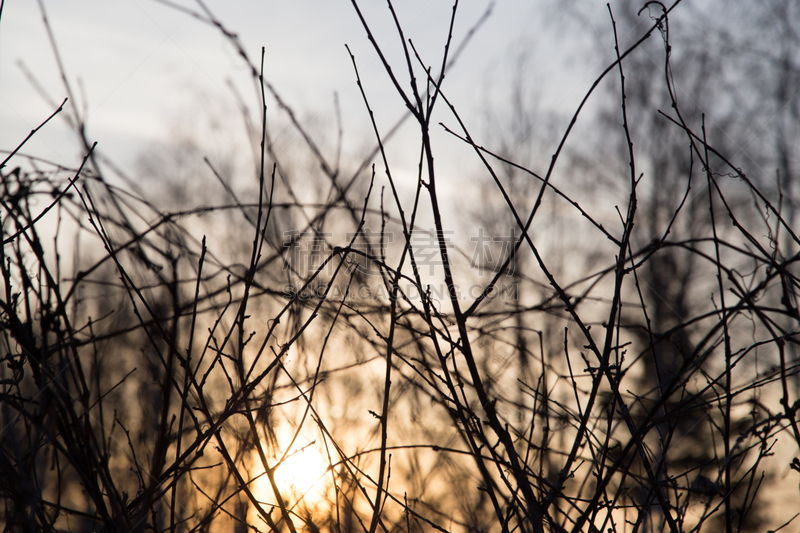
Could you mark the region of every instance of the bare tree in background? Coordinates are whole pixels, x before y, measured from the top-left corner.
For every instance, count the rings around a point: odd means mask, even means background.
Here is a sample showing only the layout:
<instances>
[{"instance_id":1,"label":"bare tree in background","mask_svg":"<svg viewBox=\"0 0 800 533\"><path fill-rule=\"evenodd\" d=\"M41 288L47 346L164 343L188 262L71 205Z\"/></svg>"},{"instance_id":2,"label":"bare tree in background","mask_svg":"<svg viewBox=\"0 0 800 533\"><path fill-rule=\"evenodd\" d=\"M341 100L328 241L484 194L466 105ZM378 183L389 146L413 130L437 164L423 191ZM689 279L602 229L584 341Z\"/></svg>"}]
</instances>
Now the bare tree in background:
<instances>
[{"instance_id":1,"label":"bare tree in background","mask_svg":"<svg viewBox=\"0 0 800 533\"><path fill-rule=\"evenodd\" d=\"M648 213L633 236L654 257L639 272L640 289L648 302L646 315L634 311L627 318L638 324L642 344L651 344L651 353L645 354L643 380L663 395L665 385L673 381L697 346L691 317L709 311L713 265L684 243L701 244L710 227L715 226L714 209L709 210L709 186L701 177L705 171L670 112L674 103L717 149L729 155L735 164L750 169L747 176L771 197L791 229L794 181L785 144L798 123L792 111L798 104L796 96L787 94L786 85L793 69L793 31L798 19L790 3L776 2L756 5L745 2L710 3L684 2L682 11L659 29L664 37L671 36L667 50L671 63L660 60L665 42L653 39L628 59L626 101L632 135L646 178L639 208ZM725 505L725 516L718 519L729 530L763 530L763 511L758 503L749 499L750 487L733 481L731 461L720 463L718 453L707 445L719 432L726 458L747 417L731 421L731 403L720 402L717 390L706 387L664 410L665 422L659 429L661 453L677 466L697 472L695 484L712 487L711 493L736 494ZM615 4L622 34L630 35L627 29L640 27L662 12L662 5L652 2L643 7L628 1ZM750 190L737 190L721 171L718 191L725 191L725 204L747 212L747 206L761 203ZM761 417L760 408L772 413L776 397L766 399L757 388L740 405L754 405L748 416ZM782 239L770 234L771 246L784 260L798 253L795 242L777 227ZM615 105L609 105L598 127L603 132L619 124ZM745 215L751 223L767 222L771 214L760 209ZM752 266L749 258L741 257L743 264L725 263L731 268L747 272ZM628 147L619 143L619 169L627 165ZM792 342L785 365L797 366L796 346ZM787 333L796 329L796 320L787 316L780 328ZM732 228L716 226L714 232L738 240ZM753 357L750 368L757 373L765 362ZM712 484L707 481L721 471L725 473ZM720 414L724 423L716 425L714 411ZM782 27L781 36L765 28ZM742 509L749 509L748 520L742 519ZM767 40L753 37L769 32ZM580 156L590 163L592 155Z\"/></svg>"},{"instance_id":2,"label":"bare tree in background","mask_svg":"<svg viewBox=\"0 0 800 533\"><path fill-rule=\"evenodd\" d=\"M448 95L447 75L465 47L454 39L458 25L479 28L482 20L461 22L456 1L441 56L424 57L404 32L403 15L391 1L383 14L397 32L392 55L356 0L351 3L397 97L376 109L359 71L362 58L349 55L376 148L363 160L348 159L310 133L230 29L204 6L184 10L223 35L247 64L259 96L253 112L240 105L256 159L243 186L215 154L202 154L190 141L180 158L153 158L152 172L205 174L208 204L168 208L113 184L123 177L91 143L85 119L71 98L57 111L79 130L86 157L74 168L62 168L12 150L2 164L2 336L0 490L6 531L501 531L709 531L793 527L794 513L779 508L768 516L762 493L800 470L796 349L799 331L796 267L799 240L783 206L787 199L726 154L726 139L743 136L737 115L709 124L724 70L715 71L712 54L688 55L675 19L683 7L650 2L637 20L631 4L608 12L614 56L542 157L538 149L519 155L529 141L530 117L523 107L498 146L480 140ZM443 134L457 140L493 189L474 195L484 219L467 228L443 215L445 170L436 155ZM605 186L590 192L567 161L579 116L607 85L615 103L613 125L597 140L603 152L584 155L584 171ZM510 227L474 292L470 250L456 250L448 232L493 236ZM417 174L402 185L414 192L410 201L399 192L401 179L387 146L400 126L416 130ZM291 460L314 455L324 460L312 492L280 481ZM267 102L303 141L302 160L279 150L267 121ZM792 121L789 114L778 138L789 174ZM621 41L619 28L628 20L646 21ZM378 126L383 115L404 117L387 132ZM517 297L493 298L511 278ZM698 96L684 97L686 79ZM525 89L510 91L522 103Z\"/></svg>"}]
</instances>

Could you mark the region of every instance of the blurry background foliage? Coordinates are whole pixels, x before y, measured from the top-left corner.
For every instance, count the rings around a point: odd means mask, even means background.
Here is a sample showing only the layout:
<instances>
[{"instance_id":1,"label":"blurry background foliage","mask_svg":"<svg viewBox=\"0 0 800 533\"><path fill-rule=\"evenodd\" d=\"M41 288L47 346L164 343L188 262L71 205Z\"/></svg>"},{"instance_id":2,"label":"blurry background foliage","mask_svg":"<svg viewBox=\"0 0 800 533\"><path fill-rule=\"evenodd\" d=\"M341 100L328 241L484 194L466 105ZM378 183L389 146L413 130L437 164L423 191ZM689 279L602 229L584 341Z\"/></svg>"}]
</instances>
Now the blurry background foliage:
<instances>
[{"instance_id":1,"label":"blurry background foliage","mask_svg":"<svg viewBox=\"0 0 800 533\"><path fill-rule=\"evenodd\" d=\"M113 73L119 65L103 46L116 38L84 19L70 32L41 0L36 11L4 11L0 0L0 65L18 52L4 35L18 12L35 18L50 70L18 64L31 96L47 109L33 130L4 128L0 193L3 238L0 301L0 521L5 531L358 531L639 532L796 530L800 511L800 408L797 203L800 130L800 6L791 0L646 2L619 0L602 9L587 1L460 5L437 1L431 11L409 4L330 3L306 14L307 27L285 27L305 44L260 51L226 22L225 6L156 1L165 26L191 34L190 44L218 38L237 76L209 91L191 87L179 96L163 88L177 65L163 64L150 93L132 76L127 87L172 108L161 133L141 143L152 126L131 109L126 120L99 128L121 135L112 144L121 164L92 136L93 92L70 67L71 40L94 39L81 59L95 57ZM504 61L482 69L471 68L486 51L513 9L536 14L539 26L503 49ZM297 9L266 2L252 9L274 26L297 20ZM331 75L345 90L323 103L305 101ZM313 37L319 23L337 27L349 45ZM338 46L336 69L319 59ZM67 140L77 155L67 162L61 145Z\"/></svg>"}]
</instances>

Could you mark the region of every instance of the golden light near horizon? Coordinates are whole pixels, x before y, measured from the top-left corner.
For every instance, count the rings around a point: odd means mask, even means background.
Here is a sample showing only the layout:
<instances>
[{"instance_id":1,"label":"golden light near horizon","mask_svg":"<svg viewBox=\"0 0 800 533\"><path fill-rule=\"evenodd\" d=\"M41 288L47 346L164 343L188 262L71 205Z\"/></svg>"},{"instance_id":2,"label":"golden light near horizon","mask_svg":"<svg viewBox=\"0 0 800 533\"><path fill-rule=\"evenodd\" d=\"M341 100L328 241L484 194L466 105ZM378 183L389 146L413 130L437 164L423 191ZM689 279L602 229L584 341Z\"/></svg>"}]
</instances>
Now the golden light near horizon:
<instances>
[{"instance_id":1,"label":"golden light near horizon","mask_svg":"<svg viewBox=\"0 0 800 533\"><path fill-rule=\"evenodd\" d=\"M275 484L289 510L296 508L313 509L320 508L326 500L331 483L329 475L329 463L318 443L314 441L296 444L279 465L280 456L273 461L269 466L274 469L274 478ZM258 476L253 485L253 492L258 501L268 506L274 506L278 504L272 487L257 453L253 453L254 477Z\"/></svg>"},{"instance_id":2,"label":"golden light near horizon","mask_svg":"<svg viewBox=\"0 0 800 533\"><path fill-rule=\"evenodd\" d=\"M322 494L326 485L324 478L328 470L328 462L316 447L316 443L313 442L302 448L293 450L278 467L275 472L275 481L281 491L287 490L295 494L313 498L314 493Z\"/></svg>"}]
</instances>

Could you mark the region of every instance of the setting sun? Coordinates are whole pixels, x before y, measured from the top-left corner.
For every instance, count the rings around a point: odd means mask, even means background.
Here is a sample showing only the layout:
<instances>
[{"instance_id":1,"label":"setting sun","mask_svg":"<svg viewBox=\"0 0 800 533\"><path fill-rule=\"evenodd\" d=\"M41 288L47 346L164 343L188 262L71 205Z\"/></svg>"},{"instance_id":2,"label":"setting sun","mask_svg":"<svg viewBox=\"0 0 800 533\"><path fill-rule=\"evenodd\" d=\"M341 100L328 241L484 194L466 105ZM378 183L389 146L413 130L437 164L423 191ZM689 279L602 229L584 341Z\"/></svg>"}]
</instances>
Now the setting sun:
<instances>
[{"instance_id":1,"label":"setting sun","mask_svg":"<svg viewBox=\"0 0 800 533\"><path fill-rule=\"evenodd\" d=\"M314 498L313 492L321 494L326 484L323 478L328 468L328 463L317 449L314 442L303 448L298 448L288 455L275 471L275 481L282 492L289 491L298 496L308 493L306 498Z\"/></svg>"},{"instance_id":2,"label":"setting sun","mask_svg":"<svg viewBox=\"0 0 800 533\"><path fill-rule=\"evenodd\" d=\"M296 444L277 467L275 467L280 458L274 459L270 466L275 468L274 475L275 483L288 509L316 509L324 502L330 485L330 480L326 475L328 468L328 462L314 440L303 444ZM258 477L252 486L255 497L264 505L269 506L277 505L277 500L268 478L265 473L257 453L253 455L255 473Z\"/></svg>"}]
</instances>

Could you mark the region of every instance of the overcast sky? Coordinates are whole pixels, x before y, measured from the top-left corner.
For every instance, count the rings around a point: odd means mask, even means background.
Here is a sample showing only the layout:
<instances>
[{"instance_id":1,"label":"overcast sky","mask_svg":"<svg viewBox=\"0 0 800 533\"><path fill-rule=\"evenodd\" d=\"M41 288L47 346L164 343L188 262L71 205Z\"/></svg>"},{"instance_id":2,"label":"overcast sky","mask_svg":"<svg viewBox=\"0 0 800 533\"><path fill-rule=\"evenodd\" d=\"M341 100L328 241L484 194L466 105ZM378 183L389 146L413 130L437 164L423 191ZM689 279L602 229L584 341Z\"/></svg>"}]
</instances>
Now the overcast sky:
<instances>
[{"instance_id":1,"label":"overcast sky","mask_svg":"<svg viewBox=\"0 0 800 533\"><path fill-rule=\"evenodd\" d=\"M89 139L122 165L130 165L149 144L169 140L175 125L213 101L218 109L236 109L228 80L232 80L248 104L254 107L256 94L244 63L217 30L186 14L149 0L75 0L43 2L76 100L87 118ZM306 122L333 117L333 93L339 93L347 142L362 142L368 125L345 44L354 52L372 104L381 110L377 120L388 128L403 112L350 2L345 0L209 1L207 5L229 30L238 33L253 62L259 60L261 46L266 47L265 75ZM499 0L450 74L445 90L477 129L480 112L488 107L486 100L510 73L516 52L528 49L530 74L535 80L537 95L545 109L571 110L593 80L595 71L575 62L558 30L559 23L550 1ZM0 31L0 149L10 149L54 110L52 102L60 102L66 95L36 0L5 2ZM452 8L450 0L404 0L395 6L407 37L413 40L427 62L438 66ZM73 133L60 120L42 130L24 151L74 166L80 149ZM384 1L361 1L362 10L394 62L401 50ZM471 0L460 3L454 39L458 44L490 5L486 0ZM604 17L604 3L586 0L584 8ZM27 70L51 99L49 103L23 71ZM182 4L197 10L195 3L182 0Z\"/></svg>"}]
</instances>

